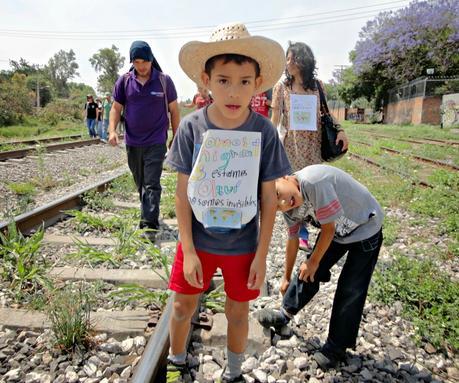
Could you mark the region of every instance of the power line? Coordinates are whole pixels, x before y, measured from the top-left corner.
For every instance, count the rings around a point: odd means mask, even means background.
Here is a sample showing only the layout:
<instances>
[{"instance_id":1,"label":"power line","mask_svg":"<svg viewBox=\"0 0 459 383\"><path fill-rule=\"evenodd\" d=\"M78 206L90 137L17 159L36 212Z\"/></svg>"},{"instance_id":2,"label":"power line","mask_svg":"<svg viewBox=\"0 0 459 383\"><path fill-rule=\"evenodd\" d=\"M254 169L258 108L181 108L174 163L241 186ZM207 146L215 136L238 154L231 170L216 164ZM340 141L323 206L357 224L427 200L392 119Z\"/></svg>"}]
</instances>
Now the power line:
<instances>
[{"instance_id":1,"label":"power line","mask_svg":"<svg viewBox=\"0 0 459 383\"><path fill-rule=\"evenodd\" d=\"M183 28L184 27L176 27L156 29L115 31L50 31L28 30L22 30L0 29L0 33L4 33L8 35L12 34L16 36L33 37L35 34L38 37L57 37L60 39L65 38L78 37L77 35L87 36L88 39L101 39L98 37L107 37L112 34L172 34L185 34L188 36L193 33L198 36L207 35L211 29L215 28L215 25L208 25L206 26L199 26ZM293 23L302 23L308 20L301 20L306 18L310 18L315 16L328 15L335 13L339 13L378 7L385 5L401 3L406 3L408 0L399 0L364 6L337 10L314 13L308 15L304 15L273 19L266 19L249 21L245 23L251 30L259 28L265 28L271 26L287 24L291 24L293 19L301 19L297 21L293 21ZM393 10L393 6L389 8L375 9L371 12L377 12L389 10ZM341 17L355 15L352 13L345 15L341 15L326 17ZM260 25L249 26L253 24L266 24ZM363 12L369 12L371 10L367 10ZM355 14L361 14L362 12L358 12ZM316 19L321 20L322 18Z\"/></svg>"},{"instance_id":2,"label":"power line","mask_svg":"<svg viewBox=\"0 0 459 383\"><path fill-rule=\"evenodd\" d=\"M350 21L377 16L382 11L402 9L402 7L395 8L391 7L371 11L360 12L339 16L322 18L305 22L285 22L268 25L262 25L257 27L251 28L251 32L258 32L285 29L298 29L313 26L337 22ZM123 37L109 36L80 36L63 36L51 35L43 33L39 34L20 32L0 32L0 37L25 38L52 40L75 40L79 41L114 40L131 40L133 36L126 36L126 32L122 31L118 32ZM200 32L183 32L169 33L164 31L160 34L140 34L142 37L156 39L167 39L188 38L207 37L212 30Z\"/></svg>"}]
</instances>

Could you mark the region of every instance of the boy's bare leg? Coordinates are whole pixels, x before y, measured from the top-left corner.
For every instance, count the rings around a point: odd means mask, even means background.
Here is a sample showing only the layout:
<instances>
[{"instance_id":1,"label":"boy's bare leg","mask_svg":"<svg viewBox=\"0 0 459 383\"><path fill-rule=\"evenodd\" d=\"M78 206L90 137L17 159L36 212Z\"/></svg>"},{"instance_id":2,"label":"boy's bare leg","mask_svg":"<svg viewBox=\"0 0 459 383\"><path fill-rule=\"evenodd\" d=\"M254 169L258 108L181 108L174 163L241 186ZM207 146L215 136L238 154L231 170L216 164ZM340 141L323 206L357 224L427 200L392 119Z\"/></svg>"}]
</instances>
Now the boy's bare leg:
<instances>
[{"instance_id":1,"label":"boy's bare leg","mask_svg":"<svg viewBox=\"0 0 459 383\"><path fill-rule=\"evenodd\" d=\"M248 334L248 324L249 302L241 302L235 301L227 297L225 305L225 312L228 323L227 332L227 346L230 351L234 353L243 353L246 349Z\"/></svg>"},{"instance_id":2,"label":"boy's bare leg","mask_svg":"<svg viewBox=\"0 0 459 383\"><path fill-rule=\"evenodd\" d=\"M169 325L170 343L170 355L177 355L186 351L185 349L187 337L190 329L192 316L197 306L200 294L190 295L176 293L174 298L173 309Z\"/></svg>"}]
</instances>

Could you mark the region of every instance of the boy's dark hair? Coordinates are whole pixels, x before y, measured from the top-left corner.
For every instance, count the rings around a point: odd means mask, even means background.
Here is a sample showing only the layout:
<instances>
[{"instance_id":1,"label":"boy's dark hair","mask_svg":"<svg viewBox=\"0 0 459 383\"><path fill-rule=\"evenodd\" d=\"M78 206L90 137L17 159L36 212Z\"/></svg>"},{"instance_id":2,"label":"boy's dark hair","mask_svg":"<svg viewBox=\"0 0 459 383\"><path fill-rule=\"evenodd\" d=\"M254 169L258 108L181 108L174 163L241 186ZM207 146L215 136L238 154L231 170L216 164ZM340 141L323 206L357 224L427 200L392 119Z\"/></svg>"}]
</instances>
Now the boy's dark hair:
<instances>
[{"instance_id":1,"label":"boy's dark hair","mask_svg":"<svg viewBox=\"0 0 459 383\"><path fill-rule=\"evenodd\" d=\"M303 88L306 90L310 89L313 90L317 89L315 77L316 73L316 63L314 55L311 49L307 44L300 42L293 43L289 40L289 47L287 48L286 57L291 52L300 71L302 78ZM285 84L291 87L293 79L286 69L285 71L286 77Z\"/></svg>"},{"instance_id":2,"label":"boy's dark hair","mask_svg":"<svg viewBox=\"0 0 459 383\"><path fill-rule=\"evenodd\" d=\"M255 67L255 71L256 77L260 77L260 67L257 61L250 57L238 54L222 54L211 57L207 60L205 64L205 72L210 78L211 72L215 65L215 62L219 60L223 60L223 64L226 64L230 62L234 62L239 65L247 62L249 63L253 63Z\"/></svg>"}]
</instances>

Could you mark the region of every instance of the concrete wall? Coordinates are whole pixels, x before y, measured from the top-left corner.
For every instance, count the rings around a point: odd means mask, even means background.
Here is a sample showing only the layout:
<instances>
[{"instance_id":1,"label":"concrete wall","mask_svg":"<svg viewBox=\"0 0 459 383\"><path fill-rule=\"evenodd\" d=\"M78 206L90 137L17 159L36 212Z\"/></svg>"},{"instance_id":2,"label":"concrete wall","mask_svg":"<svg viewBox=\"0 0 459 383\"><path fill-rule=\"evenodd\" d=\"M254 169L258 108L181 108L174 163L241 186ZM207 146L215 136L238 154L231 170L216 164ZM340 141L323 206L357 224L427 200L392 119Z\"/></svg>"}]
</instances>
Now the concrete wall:
<instances>
[{"instance_id":1,"label":"concrete wall","mask_svg":"<svg viewBox=\"0 0 459 383\"><path fill-rule=\"evenodd\" d=\"M455 94L443 95L442 100L442 111L443 109L442 117L443 127L450 127L459 125L459 93Z\"/></svg>"}]
</instances>

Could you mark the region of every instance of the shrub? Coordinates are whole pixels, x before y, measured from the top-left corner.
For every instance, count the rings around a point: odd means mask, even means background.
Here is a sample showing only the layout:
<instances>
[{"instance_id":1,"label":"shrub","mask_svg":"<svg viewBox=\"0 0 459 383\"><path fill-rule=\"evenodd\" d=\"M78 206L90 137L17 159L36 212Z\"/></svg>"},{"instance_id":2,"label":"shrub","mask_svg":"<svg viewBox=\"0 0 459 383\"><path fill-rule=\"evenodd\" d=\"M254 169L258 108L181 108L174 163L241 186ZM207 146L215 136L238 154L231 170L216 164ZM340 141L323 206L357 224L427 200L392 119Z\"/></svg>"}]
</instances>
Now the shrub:
<instances>
[{"instance_id":1,"label":"shrub","mask_svg":"<svg viewBox=\"0 0 459 383\"><path fill-rule=\"evenodd\" d=\"M15 124L23 121L25 116L26 115L32 113L33 97L28 90L25 82L26 76L22 74L14 74L12 79L0 81L0 126L6 126Z\"/></svg>"},{"instance_id":2,"label":"shrub","mask_svg":"<svg viewBox=\"0 0 459 383\"><path fill-rule=\"evenodd\" d=\"M56 125L59 121L66 120L70 120L70 121L82 119L82 112L81 105L77 101L65 99L58 99L51 102L44 107L40 110L39 115L40 119L44 122L51 125Z\"/></svg>"}]
</instances>

